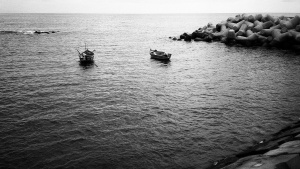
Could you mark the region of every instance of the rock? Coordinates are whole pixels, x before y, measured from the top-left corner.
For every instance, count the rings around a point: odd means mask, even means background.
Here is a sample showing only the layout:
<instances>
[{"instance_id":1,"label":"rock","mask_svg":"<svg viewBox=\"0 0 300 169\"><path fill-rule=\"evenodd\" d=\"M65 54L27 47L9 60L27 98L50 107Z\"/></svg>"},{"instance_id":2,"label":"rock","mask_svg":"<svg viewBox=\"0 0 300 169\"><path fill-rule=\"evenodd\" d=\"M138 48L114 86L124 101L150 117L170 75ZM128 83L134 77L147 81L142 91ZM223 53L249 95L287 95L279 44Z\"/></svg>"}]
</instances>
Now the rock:
<instances>
[{"instance_id":1,"label":"rock","mask_svg":"<svg viewBox=\"0 0 300 169\"><path fill-rule=\"evenodd\" d=\"M288 21L283 20L279 22L281 23L280 24L282 28L285 27L289 30L290 29L294 29L299 23L300 25L300 18L297 14L294 18Z\"/></svg>"},{"instance_id":2,"label":"rock","mask_svg":"<svg viewBox=\"0 0 300 169\"><path fill-rule=\"evenodd\" d=\"M242 23L243 25L245 21L243 20L239 22L234 25L232 29L236 30L234 31L237 32L239 30L242 25Z\"/></svg>"},{"instance_id":3,"label":"rock","mask_svg":"<svg viewBox=\"0 0 300 169\"><path fill-rule=\"evenodd\" d=\"M207 42L211 42L214 38L213 39L213 35L209 34L211 35L207 35L206 38L205 36L203 40Z\"/></svg>"},{"instance_id":4,"label":"rock","mask_svg":"<svg viewBox=\"0 0 300 169\"><path fill-rule=\"evenodd\" d=\"M243 15L242 13L242 19L246 21L248 21L249 15L244 13Z\"/></svg>"},{"instance_id":5,"label":"rock","mask_svg":"<svg viewBox=\"0 0 300 169\"><path fill-rule=\"evenodd\" d=\"M190 35L186 35L184 39L184 41L191 41L192 40L192 36Z\"/></svg>"},{"instance_id":6,"label":"rock","mask_svg":"<svg viewBox=\"0 0 300 169\"><path fill-rule=\"evenodd\" d=\"M195 41L204 41L204 39L202 38L198 38L198 37L193 40Z\"/></svg>"},{"instance_id":7,"label":"rock","mask_svg":"<svg viewBox=\"0 0 300 169\"><path fill-rule=\"evenodd\" d=\"M215 27L210 21L207 25L208 28L214 28Z\"/></svg>"},{"instance_id":8,"label":"rock","mask_svg":"<svg viewBox=\"0 0 300 169\"><path fill-rule=\"evenodd\" d=\"M230 16L227 20L227 22L231 22L236 18L231 17Z\"/></svg>"},{"instance_id":9,"label":"rock","mask_svg":"<svg viewBox=\"0 0 300 169\"><path fill-rule=\"evenodd\" d=\"M216 32L211 34L213 39L221 40L223 36L224 37L227 37L228 31L228 29L225 30L220 32Z\"/></svg>"},{"instance_id":10,"label":"rock","mask_svg":"<svg viewBox=\"0 0 300 169\"><path fill-rule=\"evenodd\" d=\"M218 32L211 33L210 35L212 35L212 38L215 39L221 40L223 36L224 37L227 37L228 31L227 27L226 29L226 23L224 22L222 22L217 25L219 26L217 26L220 31Z\"/></svg>"},{"instance_id":11,"label":"rock","mask_svg":"<svg viewBox=\"0 0 300 169\"><path fill-rule=\"evenodd\" d=\"M206 25L204 26L200 29L199 30L199 31L203 31L207 29L207 26Z\"/></svg>"},{"instance_id":12,"label":"rock","mask_svg":"<svg viewBox=\"0 0 300 169\"><path fill-rule=\"evenodd\" d=\"M247 21L245 21L245 24L247 24L247 29L252 29L254 26L255 25L251 22Z\"/></svg>"},{"instance_id":13,"label":"rock","mask_svg":"<svg viewBox=\"0 0 300 169\"><path fill-rule=\"evenodd\" d=\"M254 32L258 32L263 29L262 26L263 23L257 20L254 22L254 28L251 30Z\"/></svg>"},{"instance_id":14,"label":"rock","mask_svg":"<svg viewBox=\"0 0 300 169\"><path fill-rule=\"evenodd\" d=\"M227 39L235 39L236 37L235 31L233 29L229 29L227 35Z\"/></svg>"},{"instance_id":15,"label":"rock","mask_svg":"<svg viewBox=\"0 0 300 169\"><path fill-rule=\"evenodd\" d=\"M264 155L271 156L277 156L283 154L299 154L300 152L300 140L295 140L297 141L292 141L285 143L281 145L280 145L278 149L272 150L264 154Z\"/></svg>"},{"instance_id":16,"label":"rock","mask_svg":"<svg viewBox=\"0 0 300 169\"><path fill-rule=\"evenodd\" d=\"M293 139L293 137L291 136L285 136L287 137L280 138L276 140L271 140L265 141L265 142L261 144L256 148L255 149L256 152L261 152L263 154L273 149L275 149L279 147L279 145L280 145L286 141L288 140L289 141Z\"/></svg>"},{"instance_id":17,"label":"rock","mask_svg":"<svg viewBox=\"0 0 300 169\"><path fill-rule=\"evenodd\" d=\"M280 20L284 20L285 16L282 15L278 17Z\"/></svg>"},{"instance_id":18,"label":"rock","mask_svg":"<svg viewBox=\"0 0 300 169\"><path fill-rule=\"evenodd\" d=\"M225 167L221 168L224 169L267 169L285 169L280 167L278 166L284 164L288 165L288 163L293 163L294 159L300 157L297 155L284 155L273 157L257 155L253 156L251 156L240 159L234 163Z\"/></svg>"},{"instance_id":19,"label":"rock","mask_svg":"<svg viewBox=\"0 0 300 169\"><path fill-rule=\"evenodd\" d=\"M267 36L271 36L272 34L273 29L263 29L260 31L260 35Z\"/></svg>"},{"instance_id":20,"label":"rock","mask_svg":"<svg viewBox=\"0 0 300 169\"><path fill-rule=\"evenodd\" d=\"M272 21L268 21L262 24L263 28L263 29L267 29L273 26L274 25Z\"/></svg>"},{"instance_id":21,"label":"rock","mask_svg":"<svg viewBox=\"0 0 300 169\"><path fill-rule=\"evenodd\" d=\"M227 43L228 40L227 37L222 37L220 41L222 43Z\"/></svg>"},{"instance_id":22,"label":"rock","mask_svg":"<svg viewBox=\"0 0 300 169\"><path fill-rule=\"evenodd\" d=\"M282 31L278 29L274 29L273 31L272 29L272 35L273 39L270 45L273 46L277 46L287 41L292 37L290 33L289 32L283 33L280 32Z\"/></svg>"},{"instance_id":23,"label":"rock","mask_svg":"<svg viewBox=\"0 0 300 169\"><path fill-rule=\"evenodd\" d=\"M295 40L298 42L300 42L300 32L294 31L296 30L289 30L289 32L294 39Z\"/></svg>"},{"instance_id":24,"label":"rock","mask_svg":"<svg viewBox=\"0 0 300 169\"><path fill-rule=\"evenodd\" d=\"M239 36L243 36L246 32L247 26L248 28L247 24L243 23L240 28L236 35Z\"/></svg>"},{"instance_id":25,"label":"rock","mask_svg":"<svg viewBox=\"0 0 300 169\"><path fill-rule=\"evenodd\" d=\"M197 36L197 31L193 32L191 35L191 39L195 39Z\"/></svg>"},{"instance_id":26,"label":"rock","mask_svg":"<svg viewBox=\"0 0 300 169\"><path fill-rule=\"evenodd\" d=\"M300 163L300 156L297 156L295 157L290 160L286 162L287 166L291 169L299 169Z\"/></svg>"},{"instance_id":27,"label":"rock","mask_svg":"<svg viewBox=\"0 0 300 169\"><path fill-rule=\"evenodd\" d=\"M209 33L207 34L214 33L214 30L216 29L212 28L208 28L202 32L207 33Z\"/></svg>"},{"instance_id":28,"label":"rock","mask_svg":"<svg viewBox=\"0 0 300 169\"><path fill-rule=\"evenodd\" d=\"M250 29L246 31L246 37L248 37L253 34L253 33Z\"/></svg>"},{"instance_id":29,"label":"rock","mask_svg":"<svg viewBox=\"0 0 300 169\"><path fill-rule=\"evenodd\" d=\"M275 21L274 17L273 17L268 14L266 15L262 18L262 22L272 21L273 23Z\"/></svg>"},{"instance_id":30,"label":"rock","mask_svg":"<svg viewBox=\"0 0 300 169\"><path fill-rule=\"evenodd\" d=\"M35 34L45 34L56 33L60 31L34 31Z\"/></svg>"},{"instance_id":31,"label":"rock","mask_svg":"<svg viewBox=\"0 0 300 169\"><path fill-rule=\"evenodd\" d=\"M216 30L217 32L221 32L221 31L226 29L227 23L228 22L223 21L222 22L217 24L216 26Z\"/></svg>"},{"instance_id":32,"label":"rock","mask_svg":"<svg viewBox=\"0 0 300 169\"><path fill-rule=\"evenodd\" d=\"M231 22L237 23L241 21L243 19L241 15L236 15L234 20Z\"/></svg>"},{"instance_id":33,"label":"rock","mask_svg":"<svg viewBox=\"0 0 300 169\"><path fill-rule=\"evenodd\" d=\"M285 33L289 31L288 30L286 27L282 27L284 28L281 28L281 33Z\"/></svg>"},{"instance_id":34,"label":"rock","mask_svg":"<svg viewBox=\"0 0 300 169\"><path fill-rule=\"evenodd\" d=\"M275 25L269 28L270 29L281 29L281 28L280 24L276 25Z\"/></svg>"},{"instance_id":35,"label":"rock","mask_svg":"<svg viewBox=\"0 0 300 169\"><path fill-rule=\"evenodd\" d=\"M196 39L197 37L199 38L203 38L208 35L204 32L197 32L196 35Z\"/></svg>"},{"instance_id":36,"label":"rock","mask_svg":"<svg viewBox=\"0 0 300 169\"><path fill-rule=\"evenodd\" d=\"M256 19L254 20L261 21L262 17L263 17L262 14L256 14L254 18Z\"/></svg>"},{"instance_id":37,"label":"rock","mask_svg":"<svg viewBox=\"0 0 300 169\"><path fill-rule=\"evenodd\" d=\"M287 142L279 146L279 148L299 148L300 150L300 140L297 140L293 141Z\"/></svg>"},{"instance_id":38,"label":"rock","mask_svg":"<svg viewBox=\"0 0 300 169\"><path fill-rule=\"evenodd\" d=\"M267 37L259 35L257 35L258 38L257 43L261 45L266 47L267 46L268 46L270 41L269 41Z\"/></svg>"},{"instance_id":39,"label":"rock","mask_svg":"<svg viewBox=\"0 0 300 169\"><path fill-rule=\"evenodd\" d=\"M237 23L227 22L226 25L229 29L233 29L233 26ZM220 28L221 30L221 25ZM218 32L218 29L217 30ZM219 31L220 33L220 30Z\"/></svg>"},{"instance_id":40,"label":"rock","mask_svg":"<svg viewBox=\"0 0 300 169\"><path fill-rule=\"evenodd\" d=\"M256 43L255 42L258 38L257 34L255 33L254 33L248 37L241 36L237 36L236 39L237 42L243 45L248 46L252 46Z\"/></svg>"},{"instance_id":41,"label":"rock","mask_svg":"<svg viewBox=\"0 0 300 169\"><path fill-rule=\"evenodd\" d=\"M256 20L255 19L253 15L249 15L248 20L248 21L252 23Z\"/></svg>"},{"instance_id":42,"label":"rock","mask_svg":"<svg viewBox=\"0 0 300 169\"><path fill-rule=\"evenodd\" d=\"M279 18L275 18L274 23L276 25L280 24L280 19Z\"/></svg>"},{"instance_id":43,"label":"rock","mask_svg":"<svg viewBox=\"0 0 300 169\"><path fill-rule=\"evenodd\" d=\"M295 29L297 32L300 32L300 25L297 25Z\"/></svg>"},{"instance_id":44,"label":"rock","mask_svg":"<svg viewBox=\"0 0 300 169\"><path fill-rule=\"evenodd\" d=\"M261 22L256 24L258 25L256 26L251 30L254 32L258 32L262 30L263 29L267 29L271 27L272 25L273 27L273 22L272 21L268 21L263 23Z\"/></svg>"}]
</instances>

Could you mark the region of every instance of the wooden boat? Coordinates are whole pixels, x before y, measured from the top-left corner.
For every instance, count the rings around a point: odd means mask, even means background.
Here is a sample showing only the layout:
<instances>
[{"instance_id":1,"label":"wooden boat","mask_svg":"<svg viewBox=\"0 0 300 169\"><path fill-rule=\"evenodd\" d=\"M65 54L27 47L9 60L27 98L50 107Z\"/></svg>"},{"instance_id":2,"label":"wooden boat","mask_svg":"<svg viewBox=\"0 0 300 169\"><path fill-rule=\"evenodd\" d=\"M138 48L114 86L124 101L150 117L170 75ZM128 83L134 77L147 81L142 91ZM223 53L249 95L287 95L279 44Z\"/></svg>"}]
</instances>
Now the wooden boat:
<instances>
[{"instance_id":1,"label":"wooden boat","mask_svg":"<svg viewBox=\"0 0 300 169\"><path fill-rule=\"evenodd\" d=\"M151 59L164 60L170 60L171 56L171 55L170 53L166 53L162 51L159 51L150 49L150 51Z\"/></svg>"},{"instance_id":2,"label":"wooden boat","mask_svg":"<svg viewBox=\"0 0 300 169\"><path fill-rule=\"evenodd\" d=\"M84 63L82 64L89 63L93 63L94 61L94 51L96 50L91 51L88 49L86 47L84 52L79 52L81 51L77 50L79 55L79 59L80 63Z\"/></svg>"}]
</instances>

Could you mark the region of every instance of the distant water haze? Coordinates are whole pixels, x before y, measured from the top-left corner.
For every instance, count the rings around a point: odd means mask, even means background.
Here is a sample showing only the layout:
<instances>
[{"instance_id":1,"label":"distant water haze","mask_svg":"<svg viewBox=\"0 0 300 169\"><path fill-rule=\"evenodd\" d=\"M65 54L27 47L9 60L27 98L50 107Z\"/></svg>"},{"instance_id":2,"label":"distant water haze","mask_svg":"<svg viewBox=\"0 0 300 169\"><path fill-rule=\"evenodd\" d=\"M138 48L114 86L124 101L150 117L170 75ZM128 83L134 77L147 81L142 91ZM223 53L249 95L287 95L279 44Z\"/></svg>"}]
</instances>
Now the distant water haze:
<instances>
[{"instance_id":1,"label":"distant water haze","mask_svg":"<svg viewBox=\"0 0 300 169\"><path fill-rule=\"evenodd\" d=\"M215 161L245 149L253 143L257 142L291 122L298 120L300 108L300 56L290 51L255 47L226 46L222 43L172 41L169 37L179 35L186 31L191 32L211 22L215 24L236 14L167 14L163 15L73 14L0 14L0 142L0 168L122 168L139 169L204 168ZM77 49L83 51L86 42L88 49L95 50L95 65L84 66L79 64ZM150 59L149 48L172 53L171 62L162 62ZM34 30L45 31L60 31L55 33L45 34L33 34Z\"/></svg>"},{"instance_id":2,"label":"distant water haze","mask_svg":"<svg viewBox=\"0 0 300 169\"><path fill-rule=\"evenodd\" d=\"M136 13L259 13L296 13L300 11L300 0L62 0L28 0L24 1L20 0L1 0L0 5L0 13L125 13L129 14Z\"/></svg>"}]
</instances>

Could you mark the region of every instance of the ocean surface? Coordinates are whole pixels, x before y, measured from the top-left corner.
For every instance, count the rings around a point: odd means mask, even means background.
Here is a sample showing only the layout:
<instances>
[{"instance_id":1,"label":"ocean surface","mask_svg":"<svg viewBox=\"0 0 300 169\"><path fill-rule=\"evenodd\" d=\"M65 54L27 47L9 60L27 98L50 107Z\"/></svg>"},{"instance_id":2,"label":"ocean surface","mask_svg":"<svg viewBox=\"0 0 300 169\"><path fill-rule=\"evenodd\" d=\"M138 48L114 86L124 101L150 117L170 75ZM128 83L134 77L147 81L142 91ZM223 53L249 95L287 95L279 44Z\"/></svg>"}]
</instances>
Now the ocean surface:
<instances>
[{"instance_id":1,"label":"ocean surface","mask_svg":"<svg viewBox=\"0 0 300 169\"><path fill-rule=\"evenodd\" d=\"M192 32L210 22L216 24L236 14L155 14L151 15L87 14L0 14L0 168L32 168L37 169L50 168L145 169L203 169L215 161L244 150L253 143L258 142L292 122L299 120L300 104L300 56L290 51L257 47L244 47L230 46L217 42L212 43L175 41L170 40L169 36L178 36L184 32ZM90 50L95 50L95 65L80 65L77 50L84 51L85 43ZM172 54L170 63L150 59L149 48L165 51ZM60 31L55 33L45 34L32 34L35 30L46 31Z\"/></svg>"}]
</instances>

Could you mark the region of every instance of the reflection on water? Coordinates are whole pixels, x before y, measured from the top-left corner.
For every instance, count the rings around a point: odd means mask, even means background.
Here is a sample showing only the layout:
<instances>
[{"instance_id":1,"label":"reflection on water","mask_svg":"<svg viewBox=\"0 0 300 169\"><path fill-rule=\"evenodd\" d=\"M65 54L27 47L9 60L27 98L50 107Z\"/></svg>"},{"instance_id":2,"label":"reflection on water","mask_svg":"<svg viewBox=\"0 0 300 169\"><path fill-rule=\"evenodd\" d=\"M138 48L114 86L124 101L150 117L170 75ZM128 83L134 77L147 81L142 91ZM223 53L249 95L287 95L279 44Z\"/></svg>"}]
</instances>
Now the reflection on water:
<instances>
[{"instance_id":1,"label":"reflection on water","mask_svg":"<svg viewBox=\"0 0 300 169\"><path fill-rule=\"evenodd\" d=\"M94 62L80 62L79 60L79 64L82 68L86 69L94 67L98 67L98 65Z\"/></svg>"},{"instance_id":2,"label":"reflection on water","mask_svg":"<svg viewBox=\"0 0 300 169\"><path fill-rule=\"evenodd\" d=\"M170 67L171 65L171 60L161 60L151 59L151 63L153 63L161 66L162 67Z\"/></svg>"}]
</instances>

